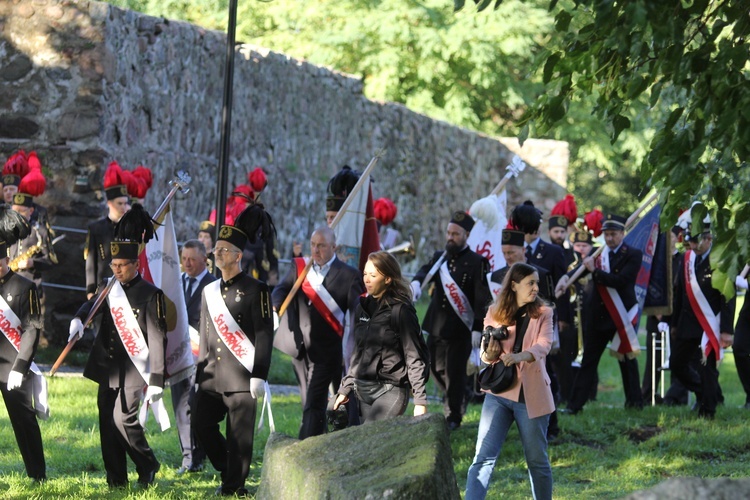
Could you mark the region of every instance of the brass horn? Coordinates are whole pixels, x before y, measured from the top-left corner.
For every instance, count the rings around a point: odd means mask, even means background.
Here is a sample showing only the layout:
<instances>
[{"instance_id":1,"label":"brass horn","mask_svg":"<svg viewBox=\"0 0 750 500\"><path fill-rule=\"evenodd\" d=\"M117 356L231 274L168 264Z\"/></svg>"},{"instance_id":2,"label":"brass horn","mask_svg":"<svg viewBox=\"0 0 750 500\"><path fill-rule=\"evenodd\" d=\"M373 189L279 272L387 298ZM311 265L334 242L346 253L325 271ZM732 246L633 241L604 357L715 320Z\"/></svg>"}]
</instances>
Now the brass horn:
<instances>
[{"instance_id":1,"label":"brass horn","mask_svg":"<svg viewBox=\"0 0 750 500\"><path fill-rule=\"evenodd\" d=\"M402 254L406 254L412 256L416 255L412 241L405 241L386 250L389 253L395 255Z\"/></svg>"}]
</instances>

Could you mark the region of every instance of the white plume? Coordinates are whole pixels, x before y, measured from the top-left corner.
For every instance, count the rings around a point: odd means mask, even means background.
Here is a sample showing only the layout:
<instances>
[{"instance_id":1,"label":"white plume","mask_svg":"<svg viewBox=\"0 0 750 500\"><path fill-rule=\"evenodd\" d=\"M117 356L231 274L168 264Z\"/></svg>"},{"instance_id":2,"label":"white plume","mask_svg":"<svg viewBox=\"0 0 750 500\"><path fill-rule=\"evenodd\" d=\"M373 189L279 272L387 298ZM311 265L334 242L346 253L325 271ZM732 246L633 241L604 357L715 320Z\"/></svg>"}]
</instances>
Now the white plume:
<instances>
[{"instance_id":1,"label":"white plume","mask_svg":"<svg viewBox=\"0 0 750 500\"><path fill-rule=\"evenodd\" d=\"M474 219L482 221L488 229L494 229L498 222L497 195L491 195L474 202L470 208L469 213Z\"/></svg>"}]
</instances>

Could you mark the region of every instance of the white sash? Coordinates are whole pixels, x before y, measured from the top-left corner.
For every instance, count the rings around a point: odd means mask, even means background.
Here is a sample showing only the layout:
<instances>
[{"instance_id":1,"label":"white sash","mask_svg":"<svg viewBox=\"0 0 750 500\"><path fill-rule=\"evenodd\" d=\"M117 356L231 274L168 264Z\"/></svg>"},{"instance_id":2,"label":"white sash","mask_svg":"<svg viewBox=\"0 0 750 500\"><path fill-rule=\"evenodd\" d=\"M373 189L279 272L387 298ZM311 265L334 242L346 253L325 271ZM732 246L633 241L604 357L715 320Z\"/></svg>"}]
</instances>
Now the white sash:
<instances>
[{"instance_id":1,"label":"white sash","mask_svg":"<svg viewBox=\"0 0 750 500\"><path fill-rule=\"evenodd\" d=\"M253 345L243 331L229 311L221 294L221 280L215 280L204 288L207 305L211 320L219 336L230 351L241 364L251 373L253 372L255 351Z\"/></svg>"},{"instance_id":2,"label":"white sash","mask_svg":"<svg viewBox=\"0 0 750 500\"><path fill-rule=\"evenodd\" d=\"M610 348L616 356L620 357L624 355L632 359L640 353L640 345L637 338L637 333L633 324L638 312L638 306L637 302L629 311L625 307L623 301L616 289L599 285L597 285L601 296L605 305L617 328L617 334L615 335ZM610 248L606 247L599 258L600 269L606 272L610 272L609 256Z\"/></svg>"},{"instance_id":3,"label":"white sash","mask_svg":"<svg viewBox=\"0 0 750 500\"><path fill-rule=\"evenodd\" d=\"M21 334L22 330L20 320L4 299L0 296L0 330L17 352L20 350ZM48 402L48 397L47 382L36 364L32 361L30 366L30 370L32 374L33 404L37 416L43 420L48 419L50 414Z\"/></svg>"},{"instance_id":4,"label":"white sash","mask_svg":"<svg viewBox=\"0 0 750 500\"><path fill-rule=\"evenodd\" d=\"M148 346L124 290L119 281L116 281L107 298L113 322L122 343L128 355L146 384L148 384L150 372Z\"/></svg>"},{"instance_id":5,"label":"white sash","mask_svg":"<svg viewBox=\"0 0 750 500\"><path fill-rule=\"evenodd\" d=\"M440 276L444 292L451 306L455 312L471 332L474 320L474 314L468 299L450 274L446 261L440 266Z\"/></svg>"},{"instance_id":6,"label":"white sash","mask_svg":"<svg viewBox=\"0 0 750 500\"><path fill-rule=\"evenodd\" d=\"M701 344L702 360L704 363L709 353L718 347L718 351L715 355L718 362L723 359L724 351L720 343L720 314L715 314L700 287L695 272L695 263L696 255L692 250L688 250L685 255L684 273L686 282L688 286L687 294L694 313L704 331L701 340Z\"/></svg>"}]
</instances>

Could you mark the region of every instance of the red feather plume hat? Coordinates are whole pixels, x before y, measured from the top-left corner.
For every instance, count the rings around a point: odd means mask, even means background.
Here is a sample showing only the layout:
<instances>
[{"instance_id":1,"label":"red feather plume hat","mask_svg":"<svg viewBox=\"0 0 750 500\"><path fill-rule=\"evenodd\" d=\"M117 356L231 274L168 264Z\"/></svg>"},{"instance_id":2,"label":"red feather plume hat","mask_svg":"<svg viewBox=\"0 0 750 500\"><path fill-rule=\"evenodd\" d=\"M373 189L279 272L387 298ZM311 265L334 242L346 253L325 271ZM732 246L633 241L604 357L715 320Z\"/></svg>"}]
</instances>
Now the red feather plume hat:
<instances>
[{"instance_id":1,"label":"red feather plume hat","mask_svg":"<svg viewBox=\"0 0 750 500\"><path fill-rule=\"evenodd\" d=\"M376 219L383 225L388 225L394 220L398 212L397 207L393 201L385 196L374 201L374 214Z\"/></svg>"},{"instance_id":2,"label":"red feather plume hat","mask_svg":"<svg viewBox=\"0 0 750 500\"><path fill-rule=\"evenodd\" d=\"M28 169L26 173L22 176L18 185L18 191L13 198L13 204L30 207L33 205L33 197L42 195L46 188L46 180L43 174L41 164L36 153L37 152L31 151L26 158Z\"/></svg>"},{"instance_id":3,"label":"red feather plume hat","mask_svg":"<svg viewBox=\"0 0 750 500\"><path fill-rule=\"evenodd\" d=\"M567 229L567 227L576 221L578 215L574 196L571 194L567 194L564 199L558 202L552 209L548 223L549 229L556 227L561 227Z\"/></svg>"},{"instance_id":4,"label":"red feather plume hat","mask_svg":"<svg viewBox=\"0 0 750 500\"><path fill-rule=\"evenodd\" d=\"M121 197L128 197L128 191L124 171L116 161L111 161L104 173L103 186L105 191L106 199L109 201Z\"/></svg>"}]
</instances>

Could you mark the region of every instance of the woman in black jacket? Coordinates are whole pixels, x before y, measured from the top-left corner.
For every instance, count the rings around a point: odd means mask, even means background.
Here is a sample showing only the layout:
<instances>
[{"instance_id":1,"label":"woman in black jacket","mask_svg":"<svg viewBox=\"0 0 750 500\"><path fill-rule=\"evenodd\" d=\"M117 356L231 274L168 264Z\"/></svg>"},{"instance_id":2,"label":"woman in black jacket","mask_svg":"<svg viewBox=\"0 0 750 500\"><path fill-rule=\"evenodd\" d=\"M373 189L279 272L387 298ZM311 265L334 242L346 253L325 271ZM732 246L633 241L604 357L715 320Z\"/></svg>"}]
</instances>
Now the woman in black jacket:
<instances>
[{"instance_id":1,"label":"woman in black jacket","mask_svg":"<svg viewBox=\"0 0 750 500\"><path fill-rule=\"evenodd\" d=\"M380 420L400 415L406 411L410 393L414 393L414 416L426 414L426 384L429 377L429 364L417 315L411 301L411 292L408 284L402 277L399 263L390 253L382 251L370 254L362 276L368 295L362 297L355 313L354 337L356 343L348 373L342 381L333 409L348 401L352 389L358 398L362 422Z\"/></svg>"}]
</instances>

